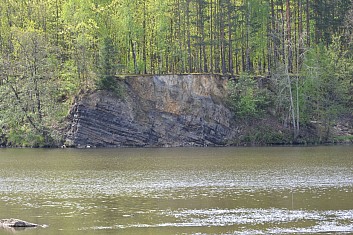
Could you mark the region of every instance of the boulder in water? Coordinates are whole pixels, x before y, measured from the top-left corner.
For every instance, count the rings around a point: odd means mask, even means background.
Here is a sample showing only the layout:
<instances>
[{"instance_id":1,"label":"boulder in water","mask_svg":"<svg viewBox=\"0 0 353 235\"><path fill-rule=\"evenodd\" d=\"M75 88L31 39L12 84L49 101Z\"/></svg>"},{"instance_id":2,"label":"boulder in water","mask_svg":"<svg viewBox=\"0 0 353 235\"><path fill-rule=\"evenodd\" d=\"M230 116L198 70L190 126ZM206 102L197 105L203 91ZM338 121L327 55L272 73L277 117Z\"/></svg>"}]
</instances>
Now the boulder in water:
<instances>
[{"instance_id":1,"label":"boulder in water","mask_svg":"<svg viewBox=\"0 0 353 235\"><path fill-rule=\"evenodd\" d=\"M20 228L32 227L36 227L39 225L37 224L36 224L28 222L22 220L16 219L10 218L12 219L1 219L0 222L0 227L7 228L5 227Z\"/></svg>"}]
</instances>

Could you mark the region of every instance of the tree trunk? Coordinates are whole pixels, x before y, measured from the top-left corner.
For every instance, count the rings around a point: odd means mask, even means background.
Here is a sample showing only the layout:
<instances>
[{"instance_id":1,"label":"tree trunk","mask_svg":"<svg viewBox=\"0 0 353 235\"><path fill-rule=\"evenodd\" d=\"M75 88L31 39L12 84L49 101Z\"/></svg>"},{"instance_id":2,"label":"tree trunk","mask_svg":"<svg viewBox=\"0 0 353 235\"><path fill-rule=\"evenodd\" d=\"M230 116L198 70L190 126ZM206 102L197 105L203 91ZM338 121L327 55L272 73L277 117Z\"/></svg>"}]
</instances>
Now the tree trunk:
<instances>
[{"instance_id":1,"label":"tree trunk","mask_svg":"<svg viewBox=\"0 0 353 235\"><path fill-rule=\"evenodd\" d=\"M193 72L192 58L191 51L191 40L190 29L191 31L190 22L190 1L192 0L186 0L186 12L187 30L187 42L188 60L188 72Z\"/></svg>"},{"instance_id":2,"label":"tree trunk","mask_svg":"<svg viewBox=\"0 0 353 235\"><path fill-rule=\"evenodd\" d=\"M250 6L248 2L248 5L246 15L246 49L245 53L246 63L245 70L248 74L250 72L251 68L250 48L249 42L250 30Z\"/></svg>"},{"instance_id":3,"label":"tree trunk","mask_svg":"<svg viewBox=\"0 0 353 235\"><path fill-rule=\"evenodd\" d=\"M220 5L219 7L220 11L220 17L219 21L220 25L220 44L221 60L222 74L225 74L227 71L226 65L225 50L225 33L224 24L223 13L224 13L222 9L223 6Z\"/></svg>"},{"instance_id":4,"label":"tree trunk","mask_svg":"<svg viewBox=\"0 0 353 235\"><path fill-rule=\"evenodd\" d=\"M287 39L286 37L288 48L288 69L289 73L292 73L293 69L293 59L292 50L291 33L291 13L290 4L290 0L287 0L286 3L286 15L287 33Z\"/></svg>"},{"instance_id":5,"label":"tree trunk","mask_svg":"<svg viewBox=\"0 0 353 235\"><path fill-rule=\"evenodd\" d=\"M214 72L213 59L213 43L214 45L213 28L214 19L213 10L213 0L210 0L210 43L211 41L210 46L210 70L212 74Z\"/></svg>"},{"instance_id":6,"label":"tree trunk","mask_svg":"<svg viewBox=\"0 0 353 235\"><path fill-rule=\"evenodd\" d=\"M137 74L138 74L137 62L136 51L135 44L132 39L131 34L131 32L129 33L130 37L130 43L133 57L134 69L134 73Z\"/></svg>"},{"instance_id":7,"label":"tree trunk","mask_svg":"<svg viewBox=\"0 0 353 235\"><path fill-rule=\"evenodd\" d=\"M229 0L228 5L228 48L228 60L229 64L228 65L229 71L231 74L232 76L234 73L233 65L233 61L232 40L232 30L231 13L231 4Z\"/></svg>"},{"instance_id":8,"label":"tree trunk","mask_svg":"<svg viewBox=\"0 0 353 235\"><path fill-rule=\"evenodd\" d=\"M310 47L311 40L310 35L311 37L310 32L310 4L309 0L306 0L306 23L307 43L307 47L311 48Z\"/></svg>"},{"instance_id":9,"label":"tree trunk","mask_svg":"<svg viewBox=\"0 0 353 235\"><path fill-rule=\"evenodd\" d=\"M143 1L144 6L143 11L143 53L142 51L143 55L143 60L144 66L143 73L146 74L147 74L147 63L146 59L147 61L146 50L146 1Z\"/></svg>"}]
</instances>

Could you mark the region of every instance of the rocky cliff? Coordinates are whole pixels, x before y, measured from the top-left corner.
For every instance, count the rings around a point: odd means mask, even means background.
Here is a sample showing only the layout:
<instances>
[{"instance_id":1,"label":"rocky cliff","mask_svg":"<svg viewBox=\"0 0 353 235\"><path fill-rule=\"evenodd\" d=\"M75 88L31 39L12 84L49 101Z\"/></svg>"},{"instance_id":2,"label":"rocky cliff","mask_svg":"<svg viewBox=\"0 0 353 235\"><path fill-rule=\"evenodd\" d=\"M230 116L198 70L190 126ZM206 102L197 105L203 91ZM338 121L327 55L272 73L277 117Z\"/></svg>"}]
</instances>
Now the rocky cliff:
<instances>
[{"instance_id":1,"label":"rocky cliff","mask_svg":"<svg viewBox=\"0 0 353 235\"><path fill-rule=\"evenodd\" d=\"M98 91L85 95L81 100L76 102L71 111L70 129L67 134L67 144L78 147L120 147L127 146L146 147L193 146L225 146L235 135L232 112L225 106L226 80L216 75L167 75L163 76L144 76L128 77L124 79L116 79L124 92L123 99L106 91Z\"/></svg>"}]
</instances>

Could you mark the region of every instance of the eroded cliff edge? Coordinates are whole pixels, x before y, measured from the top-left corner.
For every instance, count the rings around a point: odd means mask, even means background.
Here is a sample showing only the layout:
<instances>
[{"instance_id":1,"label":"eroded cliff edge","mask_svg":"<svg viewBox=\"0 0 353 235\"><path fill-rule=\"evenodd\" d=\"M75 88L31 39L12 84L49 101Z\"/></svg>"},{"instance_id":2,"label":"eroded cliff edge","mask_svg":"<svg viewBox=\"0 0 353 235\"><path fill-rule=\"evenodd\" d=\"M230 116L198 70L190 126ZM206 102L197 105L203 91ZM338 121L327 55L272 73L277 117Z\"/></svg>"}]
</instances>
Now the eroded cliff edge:
<instances>
[{"instance_id":1,"label":"eroded cliff edge","mask_svg":"<svg viewBox=\"0 0 353 235\"><path fill-rule=\"evenodd\" d=\"M236 134L233 121L233 114L225 105L227 79L224 79L217 75L167 75L163 76L140 76L128 77L117 81L124 92L123 99L108 91L96 91L86 95L73 106L70 116L70 127L66 137L66 144L75 147L122 147L126 146L141 147L214 146L227 146Z\"/></svg>"}]
</instances>

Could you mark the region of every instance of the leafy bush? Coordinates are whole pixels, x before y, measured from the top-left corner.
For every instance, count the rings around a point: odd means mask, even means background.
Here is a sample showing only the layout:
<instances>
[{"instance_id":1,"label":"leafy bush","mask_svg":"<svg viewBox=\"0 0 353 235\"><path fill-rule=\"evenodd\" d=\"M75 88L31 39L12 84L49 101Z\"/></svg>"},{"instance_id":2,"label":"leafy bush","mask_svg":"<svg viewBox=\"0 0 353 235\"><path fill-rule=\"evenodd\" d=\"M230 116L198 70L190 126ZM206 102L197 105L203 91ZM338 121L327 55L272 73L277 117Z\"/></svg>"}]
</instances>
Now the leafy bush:
<instances>
[{"instance_id":1,"label":"leafy bush","mask_svg":"<svg viewBox=\"0 0 353 235\"><path fill-rule=\"evenodd\" d=\"M248 118L248 117L252 118L260 116L265 110L268 105L268 97L265 89L258 88L256 80L251 76L245 74L240 77L238 81L229 81L228 86L228 96L229 104L236 114L238 118Z\"/></svg>"},{"instance_id":2,"label":"leafy bush","mask_svg":"<svg viewBox=\"0 0 353 235\"><path fill-rule=\"evenodd\" d=\"M299 92L300 96L301 118L304 123L309 123L313 121L321 123L322 129L319 134L320 138L329 139L330 131L330 127L335 120L342 114L351 112L350 103L350 84L353 73L352 59L341 48L340 38L333 38L333 43L328 47L321 45L311 48L307 53L304 62L302 73L303 78Z\"/></svg>"},{"instance_id":3,"label":"leafy bush","mask_svg":"<svg viewBox=\"0 0 353 235\"><path fill-rule=\"evenodd\" d=\"M252 128L238 141L242 144L260 145L271 144L278 144L276 145L285 144L289 144L291 139L289 133L284 133L273 127L264 125L260 125L255 128Z\"/></svg>"},{"instance_id":4,"label":"leafy bush","mask_svg":"<svg viewBox=\"0 0 353 235\"><path fill-rule=\"evenodd\" d=\"M34 131L27 125L23 125L23 126L14 127L10 129L9 130L7 136L7 144L14 147L42 147L47 145L48 144L45 139L43 135Z\"/></svg>"}]
</instances>

